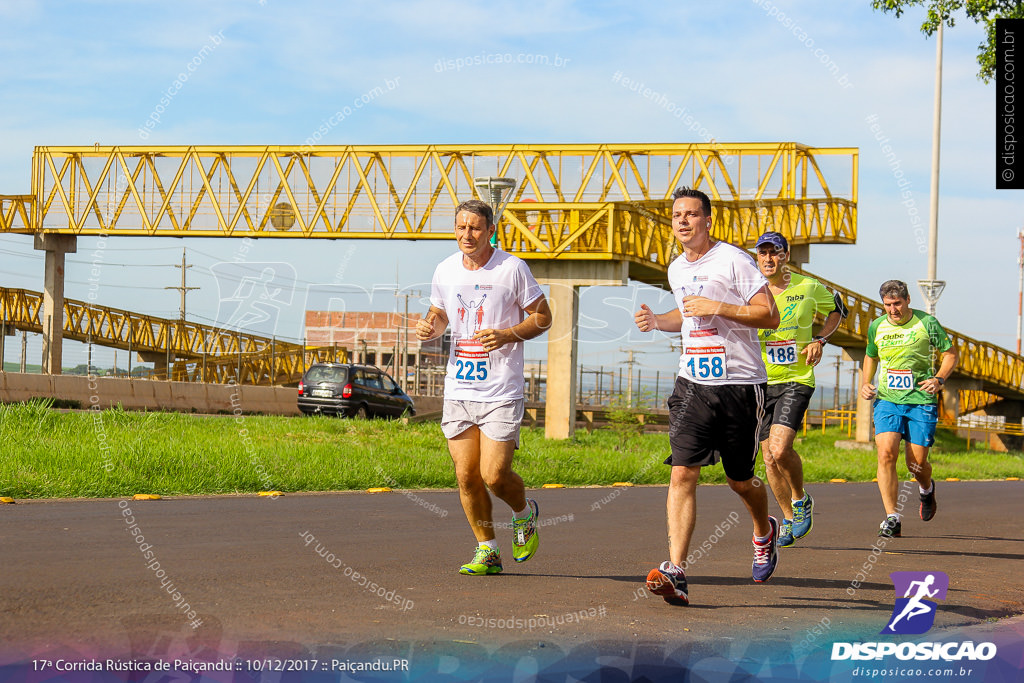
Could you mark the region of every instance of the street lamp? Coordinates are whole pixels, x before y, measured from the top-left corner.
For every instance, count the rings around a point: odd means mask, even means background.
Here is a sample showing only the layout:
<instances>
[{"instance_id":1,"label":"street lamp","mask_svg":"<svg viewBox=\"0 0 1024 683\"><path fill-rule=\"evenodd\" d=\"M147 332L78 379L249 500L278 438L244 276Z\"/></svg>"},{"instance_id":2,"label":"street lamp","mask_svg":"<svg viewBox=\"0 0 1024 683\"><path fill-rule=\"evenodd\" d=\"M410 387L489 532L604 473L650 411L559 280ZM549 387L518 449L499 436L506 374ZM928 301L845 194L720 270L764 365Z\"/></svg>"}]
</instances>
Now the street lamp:
<instances>
[{"instance_id":1,"label":"street lamp","mask_svg":"<svg viewBox=\"0 0 1024 683\"><path fill-rule=\"evenodd\" d=\"M499 224L505 208L511 195L517 184L515 178L503 177L475 177L474 185L480 198L490 204L494 214L493 219L495 226ZM490 242L492 247L497 247L497 228Z\"/></svg>"}]
</instances>

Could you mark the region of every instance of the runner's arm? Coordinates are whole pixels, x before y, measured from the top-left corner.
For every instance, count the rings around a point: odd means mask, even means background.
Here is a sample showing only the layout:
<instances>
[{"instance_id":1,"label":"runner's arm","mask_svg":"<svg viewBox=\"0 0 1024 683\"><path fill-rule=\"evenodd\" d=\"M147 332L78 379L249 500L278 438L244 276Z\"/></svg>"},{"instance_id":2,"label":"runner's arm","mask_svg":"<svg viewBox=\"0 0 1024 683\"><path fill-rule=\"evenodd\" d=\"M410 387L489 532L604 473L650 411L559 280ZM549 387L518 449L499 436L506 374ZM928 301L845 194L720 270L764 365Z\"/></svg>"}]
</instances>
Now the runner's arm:
<instances>
[{"instance_id":1,"label":"runner's arm","mask_svg":"<svg viewBox=\"0 0 1024 683\"><path fill-rule=\"evenodd\" d=\"M636 313L634 317L635 323L641 331L646 332L657 330L668 332L680 332L682 324L682 314L678 308L663 314L655 314L646 304L642 304L641 310Z\"/></svg>"},{"instance_id":2,"label":"runner's arm","mask_svg":"<svg viewBox=\"0 0 1024 683\"><path fill-rule=\"evenodd\" d=\"M684 297L684 304L682 313L684 317L720 316L747 326L760 329L777 329L780 319L779 314L767 285L756 292L745 305L739 306L713 300L698 296L692 296Z\"/></svg>"},{"instance_id":3,"label":"runner's arm","mask_svg":"<svg viewBox=\"0 0 1024 683\"><path fill-rule=\"evenodd\" d=\"M447 328L449 322L446 314L444 310L431 305L425 317L418 320L415 329L415 334L420 341L428 341L442 335Z\"/></svg>"},{"instance_id":4,"label":"runner's arm","mask_svg":"<svg viewBox=\"0 0 1024 683\"><path fill-rule=\"evenodd\" d=\"M877 359L869 356L865 355L862 367L861 376L860 397L865 400L872 400L877 395L877 387L871 383L874 377L877 367Z\"/></svg>"},{"instance_id":5,"label":"runner's arm","mask_svg":"<svg viewBox=\"0 0 1024 683\"><path fill-rule=\"evenodd\" d=\"M814 366L821 360L823 353L823 348L827 340L837 329L843 317L841 311L837 309L829 313L822 328L821 333L805 346L801 353L805 355L807 365Z\"/></svg>"},{"instance_id":6,"label":"runner's arm","mask_svg":"<svg viewBox=\"0 0 1024 683\"><path fill-rule=\"evenodd\" d=\"M535 338L549 329L552 323L552 315L548 304L544 295L541 295L523 309L528 313L527 318L513 327L502 329L487 329L478 331L474 336L484 347L488 353L508 344Z\"/></svg>"},{"instance_id":7,"label":"runner's arm","mask_svg":"<svg viewBox=\"0 0 1024 683\"><path fill-rule=\"evenodd\" d=\"M952 373L958 362L958 352L956 346L952 346L941 354L940 367L933 377L924 380L918 383L922 390L933 394L938 392ZM941 383L935 378L942 378Z\"/></svg>"},{"instance_id":8,"label":"runner's arm","mask_svg":"<svg viewBox=\"0 0 1024 683\"><path fill-rule=\"evenodd\" d=\"M838 328L845 316L838 310L833 310L826 318L819 335L820 336L826 339L830 338Z\"/></svg>"}]
</instances>

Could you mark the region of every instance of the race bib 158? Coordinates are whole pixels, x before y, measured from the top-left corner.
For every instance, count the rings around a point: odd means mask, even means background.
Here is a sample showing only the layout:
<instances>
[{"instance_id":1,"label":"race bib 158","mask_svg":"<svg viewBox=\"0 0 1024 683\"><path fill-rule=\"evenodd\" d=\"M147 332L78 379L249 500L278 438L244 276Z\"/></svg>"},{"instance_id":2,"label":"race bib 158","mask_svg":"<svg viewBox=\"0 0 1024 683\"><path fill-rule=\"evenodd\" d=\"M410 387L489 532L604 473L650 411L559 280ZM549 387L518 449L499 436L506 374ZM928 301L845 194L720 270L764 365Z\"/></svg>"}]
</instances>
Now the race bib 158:
<instances>
[{"instance_id":1,"label":"race bib 158","mask_svg":"<svg viewBox=\"0 0 1024 683\"><path fill-rule=\"evenodd\" d=\"M724 346L708 346L706 347L684 347L685 365L693 379L727 379L726 364L726 354Z\"/></svg>"}]
</instances>

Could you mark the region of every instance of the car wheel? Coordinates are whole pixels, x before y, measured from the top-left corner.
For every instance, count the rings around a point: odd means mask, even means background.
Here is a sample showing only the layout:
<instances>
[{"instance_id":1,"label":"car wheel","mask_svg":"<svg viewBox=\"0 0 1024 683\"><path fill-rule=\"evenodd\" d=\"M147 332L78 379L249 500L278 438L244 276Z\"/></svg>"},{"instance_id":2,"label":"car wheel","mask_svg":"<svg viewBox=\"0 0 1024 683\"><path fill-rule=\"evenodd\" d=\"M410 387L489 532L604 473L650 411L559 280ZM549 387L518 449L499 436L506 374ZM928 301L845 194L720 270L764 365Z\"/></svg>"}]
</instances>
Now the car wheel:
<instances>
[{"instance_id":1,"label":"car wheel","mask_svg":"<svg viewBox=\"0 0 1024 683\"><path fill-rule=\"evenodd\" d=\"M366 406L361 404L357 409L353 415L354 418L362 420L369 419L370 416Z\"/></svg>"}]
</instances>

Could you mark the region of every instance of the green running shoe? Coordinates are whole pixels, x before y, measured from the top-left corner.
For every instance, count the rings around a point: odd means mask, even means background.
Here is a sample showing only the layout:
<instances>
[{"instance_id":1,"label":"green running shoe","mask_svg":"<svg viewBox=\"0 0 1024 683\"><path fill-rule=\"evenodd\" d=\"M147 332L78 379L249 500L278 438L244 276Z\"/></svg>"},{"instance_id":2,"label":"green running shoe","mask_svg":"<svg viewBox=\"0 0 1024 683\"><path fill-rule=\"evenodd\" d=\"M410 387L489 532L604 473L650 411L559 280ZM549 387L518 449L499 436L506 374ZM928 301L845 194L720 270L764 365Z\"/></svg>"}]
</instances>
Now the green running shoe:
<instances>
[{"instance_id":1,"label":"green running shoe","mask_svg":"<svg viewBox=\"0 0 1024 683\"><path fill-rule=\"evenodd\" d=\"M498 549L491 549L483 545L479 545L476 549L475 554L471 562L463 565L460 569L460 574L471 575L479 575L496 574L501 572L503 568L500 558L500 553Z\"/></svg>"},{"instance_id":2,"label":"green running shoe","mask_svg":"<svg viewBox=\"0 0 1024 683\"><path fill-rule=\"evenodd\" d=\"M525 562L533 556L539 545L539 538L537 530L537 524L539 512L538 504L532 499L527 499L527 506L530 511L530 516L525 519L519 519L513 518L513 557L516 562Z\"/></svg>"}]
</instances>

